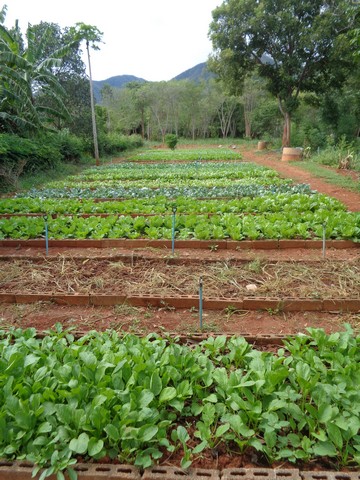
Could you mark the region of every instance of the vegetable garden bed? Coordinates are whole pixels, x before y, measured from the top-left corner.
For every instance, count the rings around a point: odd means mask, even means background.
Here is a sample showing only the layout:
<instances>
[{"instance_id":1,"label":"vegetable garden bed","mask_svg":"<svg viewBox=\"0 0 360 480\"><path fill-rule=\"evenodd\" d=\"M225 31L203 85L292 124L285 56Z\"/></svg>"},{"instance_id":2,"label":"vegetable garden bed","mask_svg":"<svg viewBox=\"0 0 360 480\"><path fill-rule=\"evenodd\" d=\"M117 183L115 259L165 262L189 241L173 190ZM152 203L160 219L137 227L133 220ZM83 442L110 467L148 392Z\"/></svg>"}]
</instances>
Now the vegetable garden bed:
<instances>
[{"instance_id":1,"label":"vegetable garden bed","mask_svg":"<svg viewBox=\"0 0 360 480\"><path fill-rule=\"evenodd\" d=\"M360 305L359 255L360 212L347 212L344 205L309 188L280 178L274 171L239 160L239 153L228 149L214 149L207 155L187 150L174 152L152 151L120 164L87 170L81 176L0 201L0 214L17 216L0 219L0 303L0 314L0 327L21 326L0 340L0 397L0 455L11 460L0 463L0 475L27 475L32 467L12 462L26 459L45 469L42 477L67 470L70 480L75 477L74 462L92 462L76 467L80 479L116 478L171 479L186 475L190 478L274 478L315 479L314 468L324 471L323 478L335 478L329 470L346 469L340 480L359 480L358 470L360 463L359 339L348 326L340 333L345 323L358 329ZM34 330L23 330L24 326L52 327L56 322L94 332L78 337L58 327L39 339ZM47 215L48 254L45 258L45 219L27 217L22 214ZM125 334L120 343L114 330L139 334L160 332L147 338ZM188 341L177 341L164 331L187 335ZM283 334L303 332L282 345ZM278 345L266 350L269 338ZM170 164L166 162L186 160L193 163ZM203 288L200 308L199 279ZM316 325L326 330L306 329ZM146 165L147 158L158 163ZM200 309L204 320L199 325ZM293 311L305 307L307 312Z\"/></svg>"},{"instance_id":2,"label":"vegetable garden bed","mask_svg":"<svg viewBox=\"0 0 360 480\"><path fill-rule=\"evenodd\" d=\"M309 329L306 335L291 337L275 353L256 350L241 337L211 336L195 346L181 344L175 340L152 335L145 338L125 335L120 343L116 332L89 333L79 338L59 327L38 339L34 329L2 331L0 345L0 365L7 365L0 381L2 435L0 439L0 455L11 459L14 453L36 463L35 472L44 467L44 476L67 469L71 479L76 475L73 469L77 459L99 462L116 458L119 463L133 461L139 468L148 468L156 460L161 466L145 471L144 475L174 473L165 465L169 462L178 463L183 468L221 467L222 472L243 462L259 467L254 475L271 462L280 462L287 467L292 463L298 468L312 463L325 470L335 466L356 469L360 462L358 451L360 422L359 417L359 337L354 337L350 329L329 335L318 329ZM208 478L211 470L201 474Z\"/></svg>"}]
</instances>

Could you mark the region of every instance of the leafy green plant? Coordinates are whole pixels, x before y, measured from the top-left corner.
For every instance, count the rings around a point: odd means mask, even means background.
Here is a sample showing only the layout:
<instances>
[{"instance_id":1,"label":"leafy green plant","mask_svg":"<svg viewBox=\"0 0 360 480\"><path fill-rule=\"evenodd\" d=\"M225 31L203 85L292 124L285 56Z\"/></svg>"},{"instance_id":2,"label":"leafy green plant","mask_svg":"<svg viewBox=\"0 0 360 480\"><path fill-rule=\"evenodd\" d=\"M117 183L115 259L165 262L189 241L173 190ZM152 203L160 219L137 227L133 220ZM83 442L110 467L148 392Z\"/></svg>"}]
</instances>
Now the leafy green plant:
<instances>
[{"instance_id":1,"label":"leafy green plant","mask_svg":"<svg viewBox=\"0 0 360 480\"><path fill-rule=\"evenodd\" d=\"M254 350L243 338L210 337L194 348L178 344L175 340L154 335L143 338L127 334L120 340L115 332L91 332L76 340L69 329L64 331L58 326L43 338L37 338L35 329L0 331L0 457L26 459L35 463L34 474L44 468L41 479L55 473L62 480L66 471L71 479L77 478L73 467L79 454L86 460L98 460L105 456L145 467L157 462L166 451L171 452L180 447L183 451L182 467L187 469L194 457L209 448L214 448L221 442L229 442L241 453L250 447L263 453L272 461L300 461L328 457L339 465L360 465L360 379L358 373L360 337L355 337L350 329L328 335L322 330L309 328L307 334L289 338L276 354ZM188 425L188 420L197 426L193 434Z\"/></svg>"},{"instance_id":2,"label":"leafy green plant","mask_svg":"<svg viewBox=\"0 0 360 480\"><path fill-rule=\"evenodd\" d=\"M166 134L165 137L165 142L169 149L170 148L171 150L175 150L177 143L178 143L178 139L177 135L173 134Z\"/></svg>"}]
</instances>

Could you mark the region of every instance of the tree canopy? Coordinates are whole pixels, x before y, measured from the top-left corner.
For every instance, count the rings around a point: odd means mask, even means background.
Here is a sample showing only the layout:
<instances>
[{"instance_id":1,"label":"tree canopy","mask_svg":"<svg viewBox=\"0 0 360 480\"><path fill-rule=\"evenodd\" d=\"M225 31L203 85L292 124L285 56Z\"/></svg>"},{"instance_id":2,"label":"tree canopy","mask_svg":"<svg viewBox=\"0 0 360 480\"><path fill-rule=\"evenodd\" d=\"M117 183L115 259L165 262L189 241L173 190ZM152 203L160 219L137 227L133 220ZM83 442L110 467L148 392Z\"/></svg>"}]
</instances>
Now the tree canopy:
<instances>
[{"instance_id":1,"label":"tree canopy","mask_svg":"<svg viewBox=\"0 0 360 480\"><path fill-rule=\"evenodd\" d=\"M344 0L226 0L213 11L213 20L210 26L210 36L215 51L209 63L210 68L235 91L239 90L245 78L252 70L257 69L259 75L266 79L268 90L277 98L280 110L284 118L283 146L290 146L290 133L291 115L299 105L299 96L301 92L309 91L317 93L325 92L329 87L341 85L353 60L351 53L355 43L348 40L347 33L352 31L359 21L359 6Z\"/></svg>"}]
</instances>

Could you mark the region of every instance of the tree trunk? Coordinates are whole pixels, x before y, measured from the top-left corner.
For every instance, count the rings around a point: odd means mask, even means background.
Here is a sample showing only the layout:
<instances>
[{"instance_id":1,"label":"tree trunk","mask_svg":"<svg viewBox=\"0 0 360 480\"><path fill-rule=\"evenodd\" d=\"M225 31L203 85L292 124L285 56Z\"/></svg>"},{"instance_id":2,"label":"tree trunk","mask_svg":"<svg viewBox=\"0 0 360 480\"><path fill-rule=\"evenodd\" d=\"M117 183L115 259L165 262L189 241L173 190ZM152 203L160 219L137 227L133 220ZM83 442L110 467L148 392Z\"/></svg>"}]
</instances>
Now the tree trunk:
<instances>
[{"instance_id":1,"label":"tree trunk","mask_svg":"<svg viewBox=\"0 0 360 480\"><path fill-rule=\"evenodd\" d=\"M283 113L284 117L284 124L282 142L282 146L285 147L290 147L291 129L291 116L289 112L285 112Z\"/></svg>"},{"instance_id":2,"label":"tree trunk","mask_svg":"<svg viewBox=\"0 0 360 480\"><path fill-rule=\"evenodd\" d=\"M144 110L142 107L141 112L141 134L143 140L145 137L145 121L144 114Z\"/></svg>"},{"instance_id":3,"label":"tree trunk","mask_svg":"<svg viewBox=\"0 0 360 480\"><path fill-rule=\"evenodd\" d=\"M98 144L97 135L96 120L94 102L93 87L92 76L91 67L90 56L89 47L89 43L88 41L86 42L88 59L89 75L90 91L91 105L92 123L93 131L94 151L96 163L96 167L100 165Z\"/></svg>"},{"instance_id":4,"label":"tree trunk","mask_svg":"<svg viewBox=\"0 0 360 480\"><path fill-rule=\"evenodd\" d=\"M250 116L249 112L248 112L244 110L244 114L245 132L245 137L247 138L251 138L251 123Z\"/></svg>"}]
</instances>

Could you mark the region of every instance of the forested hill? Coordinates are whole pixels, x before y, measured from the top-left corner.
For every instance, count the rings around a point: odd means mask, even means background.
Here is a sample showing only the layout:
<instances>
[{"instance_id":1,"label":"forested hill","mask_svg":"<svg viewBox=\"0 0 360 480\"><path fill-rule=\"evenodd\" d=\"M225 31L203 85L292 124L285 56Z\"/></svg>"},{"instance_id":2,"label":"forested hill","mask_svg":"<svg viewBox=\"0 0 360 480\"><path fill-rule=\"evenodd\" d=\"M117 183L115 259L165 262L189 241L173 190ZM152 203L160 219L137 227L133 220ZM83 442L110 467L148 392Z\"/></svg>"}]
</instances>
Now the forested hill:
<instances>
[{"instance_id":1,"label":"forested hill","mask_svg":"<svg viewBox=\"0 0 360 480\"><path fill-rule=\"evenodd\" d=\"M203 62L187 70L173 78L173 80L191 80L197 82L201 80L207 80L214 76L211 72L207 69L206 62Z\"/></svg>"},{"instance_id":2,"label":"forested hill","mask_svg":"<svg viewBox=\"0 0 360 480\"><path fill-rule=\"evenodd\" d=\"M127 83L135 81L140 82L146 82L146 80L132 75L118 75L104 80L98 81L93 81L94 95L97 102L101 101L101 97L100 92L104 85L108 85L115 88L120 88L124 87ZM209 79L213 75L207 70L205 61L181 73L171 80L191 80L197 82L201 80L205 80Z\"/></svg>"},{"instance_id":3,"label":"forested hill","mask_svg":"<svg viewBox=\"0 0 360 480\"><path fill-rule=\"evenodd\" d=\"M108 85L114 88L122 88L128 83L136 81L139 82L146 82L146 80L132 75L120 75L112 77L107 79L99 81L93 81L94 95L96 100L99 101L101 96L100 93L104 85Z\"/></svg>"}]
</instances>

